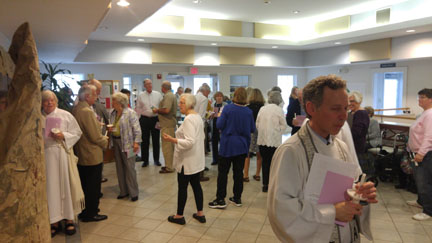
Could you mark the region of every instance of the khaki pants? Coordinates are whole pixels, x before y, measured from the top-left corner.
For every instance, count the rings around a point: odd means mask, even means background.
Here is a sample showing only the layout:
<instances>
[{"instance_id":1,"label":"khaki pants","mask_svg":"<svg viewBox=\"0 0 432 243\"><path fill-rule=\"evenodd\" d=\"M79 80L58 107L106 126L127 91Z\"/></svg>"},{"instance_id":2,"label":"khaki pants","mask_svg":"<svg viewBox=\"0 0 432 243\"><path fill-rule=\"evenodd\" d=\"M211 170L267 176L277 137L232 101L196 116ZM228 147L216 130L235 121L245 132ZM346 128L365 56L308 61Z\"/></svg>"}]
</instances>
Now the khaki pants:
<instances>
[{"instance_id":1,"label":"khaki pants","mask_svg":"<svg viewBox=\"0 0 432 243\"><path fill-rule=\"evenodd\" d=\"M165 162L165 165L166 169L171 170L173 170L173 159L174 147L174 143L169 142L162 139L162 150ZM165 127L161 128L161 136L162 138L162 134L166 133L168 135L175 137L175 128L173 127Z\"/></svg>"}]
</instances>

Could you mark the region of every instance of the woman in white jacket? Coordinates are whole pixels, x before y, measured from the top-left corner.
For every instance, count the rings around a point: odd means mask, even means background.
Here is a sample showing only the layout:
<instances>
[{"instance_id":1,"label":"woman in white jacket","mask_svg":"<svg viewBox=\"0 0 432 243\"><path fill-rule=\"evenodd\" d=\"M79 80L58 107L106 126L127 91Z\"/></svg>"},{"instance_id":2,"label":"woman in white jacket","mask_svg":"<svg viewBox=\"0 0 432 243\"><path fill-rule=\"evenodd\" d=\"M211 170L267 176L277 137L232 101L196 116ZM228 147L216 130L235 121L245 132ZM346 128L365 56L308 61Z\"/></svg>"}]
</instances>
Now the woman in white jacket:
<instances>
[{"instance_id":1,"label":"woman in white jacket","mask_svg":"<svg viewBox=\"0 0 432 243\"><path fill-rule=\"evenodd\" d=\"M176 131L176 138L171 137L170 135L162 134L162 138L169 142L175 143L174 160L173 166L177 172L178 184L178 197L177 214L168 217L168 221L174 223L184 225L185 221L183 214L187 198L187 188L189 183L191 184L194 194L197 209L197 213L193 213L193 217L202 223L206 223L206 219L203 212L203 192L200 183L200 172L204 170L205 166L204 142L204 131L203 122L201 116L193 110L196 103L195 95L189 94L183 94L180 98L179 105L181 113L186 115L183 123Z\"/></svg>"},{"instance_id":2,"label":"woman in white jacket","mask_svg":"<svg viewBox=\"0 0 432 243\"><path fill-rule=\"evenodd\" d=\"M262 170L263 184L262 191L267 193L268 189L269 177L271 162L273 155L278 147L282 142L282 134L287 133L288 128L282 108L279 106L283 101L280 92L276 91L271 91L268 95L268 105L261 108L258 114L256 122L256 127L258 131L258 136L257 143L259 146L259 150L262 157Z\"/></svg>"}]
</instances>

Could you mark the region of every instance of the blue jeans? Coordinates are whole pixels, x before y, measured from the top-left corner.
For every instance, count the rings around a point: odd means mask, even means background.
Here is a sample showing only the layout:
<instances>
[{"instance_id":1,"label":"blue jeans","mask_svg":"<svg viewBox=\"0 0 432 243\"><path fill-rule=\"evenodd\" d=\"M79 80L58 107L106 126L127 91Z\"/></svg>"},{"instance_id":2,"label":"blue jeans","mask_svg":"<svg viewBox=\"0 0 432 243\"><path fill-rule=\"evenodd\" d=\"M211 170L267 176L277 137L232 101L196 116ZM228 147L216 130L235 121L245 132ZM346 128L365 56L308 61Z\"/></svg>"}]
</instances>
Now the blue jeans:
<instances>
[{"instance_id":1,"label":"blue jeans","mask_svg":"<svg viewBox=\"0 0 432 243\"><path fill-rule=\"evenodd\" d=\"M432 216L432 151L429 151L425 156L422 162L418 163L418 166L414 166L414 176L417 188L418 194L418 198L417 202L423 207L423 213L428 214L426 215Z\"/></svg>"}]
</instances>

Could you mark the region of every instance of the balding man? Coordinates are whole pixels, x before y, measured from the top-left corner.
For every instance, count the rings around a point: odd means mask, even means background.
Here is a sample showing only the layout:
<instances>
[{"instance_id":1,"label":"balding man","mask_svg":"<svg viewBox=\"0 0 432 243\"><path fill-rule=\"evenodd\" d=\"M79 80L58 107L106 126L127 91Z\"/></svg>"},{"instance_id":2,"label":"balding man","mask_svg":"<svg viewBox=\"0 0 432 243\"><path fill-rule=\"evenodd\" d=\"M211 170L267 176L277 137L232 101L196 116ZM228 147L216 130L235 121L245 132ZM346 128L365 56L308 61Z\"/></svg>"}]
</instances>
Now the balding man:
<instances>
[{"instance_id":1,"label":"balding man","mask_svg":"<svg viewBox=\"0 0 432 243\"><path fill-rule=\"evenodd\" d=\"M152 138L153 153L153 157L155 165L160 166L159 158L160 148L160 131L156 127L158 120L157 114L153 112L152 108L159 108L159 104L162 99L162 95L158 92L152 90L152 81L149 79L144 79L144 86L146 90L139 95L137 99L136 108L136 112L140 115L140 119L139 119L142 132L141 155L143 162L142 167L148 166L149 162L149 156L150 134Z\"/></svg>"},{"instance_id":2,"label":"balding man","mask_svg":"<svg viewBox=\"0 0 432 243\"><path fill-rule=\"evenodd\" d=\"M166 134L172 136L170 137L175 137L175 134L174 134L177 121L176 119L177 101L175 96L171 90L171 83L168 81L163 81L162 83L161 90L164 96L161 102L160 101L159 109L155 108L154 107L153 112L158 114L162 134ZM164 157L165 162L165 166L161 168L160 173L169 173L173 172L173 164L174 144L168 141L162 140L162 150Z\"/></svg>"},{"instance_id":3,"label":"balding man","mask_svg":"<svg viewBox=\"0 0 432 243\"><path fill-rule=\"evenodd\" d=\"M101 186L103 151L108 145L108 137L102 135L100 123L97 120L90 106L92 106L97 98L96 87L93 85L82 86L78 94L79 102L73 109L72 113L77 121L83 134L80 139L74 147L74 149L79 159L78 162L78 166L81 182L85 197L85 208L79 216L80 219L85 222L105 220L107 216L98 214L99 199L101 188Z\"/></svg>"},{"instance_id":4,"label":"balding man","mask_svg":"<svg viewBox=\"0 0 432 243\"><path fill-rule=\"evenodd\" d=\"M96 87L96 91L97 97L94 103L91 107L96 115L97 120L102 124L102 123L107 124L109 124L109 116L105 106L100 102L99 97L101 92L102 86L101 82L95 79L90 79L92 80L89 80L88 84L94 85ZM102 126L101 133L101 134L105 134L106 130L106 126ZM102 182L105 182L109 179L105 178L102 174ZM103 194L101 192L101 198Z\"/></svg>"}]
</instances>

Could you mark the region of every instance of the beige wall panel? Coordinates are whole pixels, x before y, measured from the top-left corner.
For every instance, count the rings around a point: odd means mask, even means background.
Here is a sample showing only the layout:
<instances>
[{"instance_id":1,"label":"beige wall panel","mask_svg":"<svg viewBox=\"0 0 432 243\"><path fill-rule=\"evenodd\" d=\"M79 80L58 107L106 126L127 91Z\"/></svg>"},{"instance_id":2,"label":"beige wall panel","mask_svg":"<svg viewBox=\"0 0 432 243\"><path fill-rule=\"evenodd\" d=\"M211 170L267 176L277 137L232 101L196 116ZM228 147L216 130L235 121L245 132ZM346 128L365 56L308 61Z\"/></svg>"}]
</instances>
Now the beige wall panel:
<instances>
[{"instance_id":1,"label":"beige wall panel","mask_svg":"<svg viewBox=\"0 0 432 243\"><path fill-rule=\"evenodd\" d=\"M253 48L244 48L224 47L220 47L219 50L220 59L220 63L221 65L225 64L238 65L254 65L255 63L255 49Z\"/></svg>"},{"instance_id":2,"label":"beige wall panel","mask_svg":"<svg viewBox=\"0 0 432 243\"><path fill-rule=\"evenodd\" d=\"M173 29L180 30L178 31L184 30L184 17L180 16L163 16L158 20L165 25L172 27Z\"/></svg>"},{"instance_id":3,"label":"beige wall panel","mask_svg":"<svg viewBox=\"0 0 432 243\"><path fill-rule=\"evenodd\" d=\"M358 43L350 44L349 58L350 62L357 62L366 61L391 59L391 38L384 39Z\"/></svg>"},{"instance_id":4,"label":"beige wall panel","mask_svg":"<svg viewBox=\"0 0 432 243\"><path fill-rule=\"evenodd\" d=\"M320 22L315 24L315 31L319 34L323 34L329 32L341 30L344 30L350 28L350 16L345 16L337 18L336 18Z\"/></svg>"},{"instance_id":5,"label":"beige wall panel","mask_svg":"<svg viewBox=\"0 0 432 243\"><path fill-rule=\"evenodd\" d=\"M281 36L288 37L290 34L290 30L289 26L281 25L268 24L258 23L254 23L254 37L257 38L262 38L272 36Z\"/></svg>"},{"instance_id":6,"label":"beige wall panel","mask_svg":"<svg viewBox=\"0 0 432 243\"><path fill-rule=\"evenodd\" d=\"M376 23L379 24L385 24L389 23L390 19L390 8L386 9L384 9L376 12Z\"/></svg>"},{"instance_id":7,"label":"beige wall panel","mask_svg":"<svg viewBox=\"0 0 432 243\"><path fill-rule=\"evenodd\" d=\"M186 64L194 64L194 46L186 45L163 44L155 44L157 43L151 45L152 59L152 63L170 63L177 64L175 63Z\"/></svg>"},{"instance_id":8,"label":"beige wall panel","mask_svg":"<svg viewBox=\"0 0 432 243\"><path fill-rule=\"evenodd\" d=\"M208 32L218 33L222 36L231 36L242 37L242 23L241 21L221 20L213 19L209 19L201 18L200 21L201 27L201 31Z\"/></svg>"}]
</instances>

